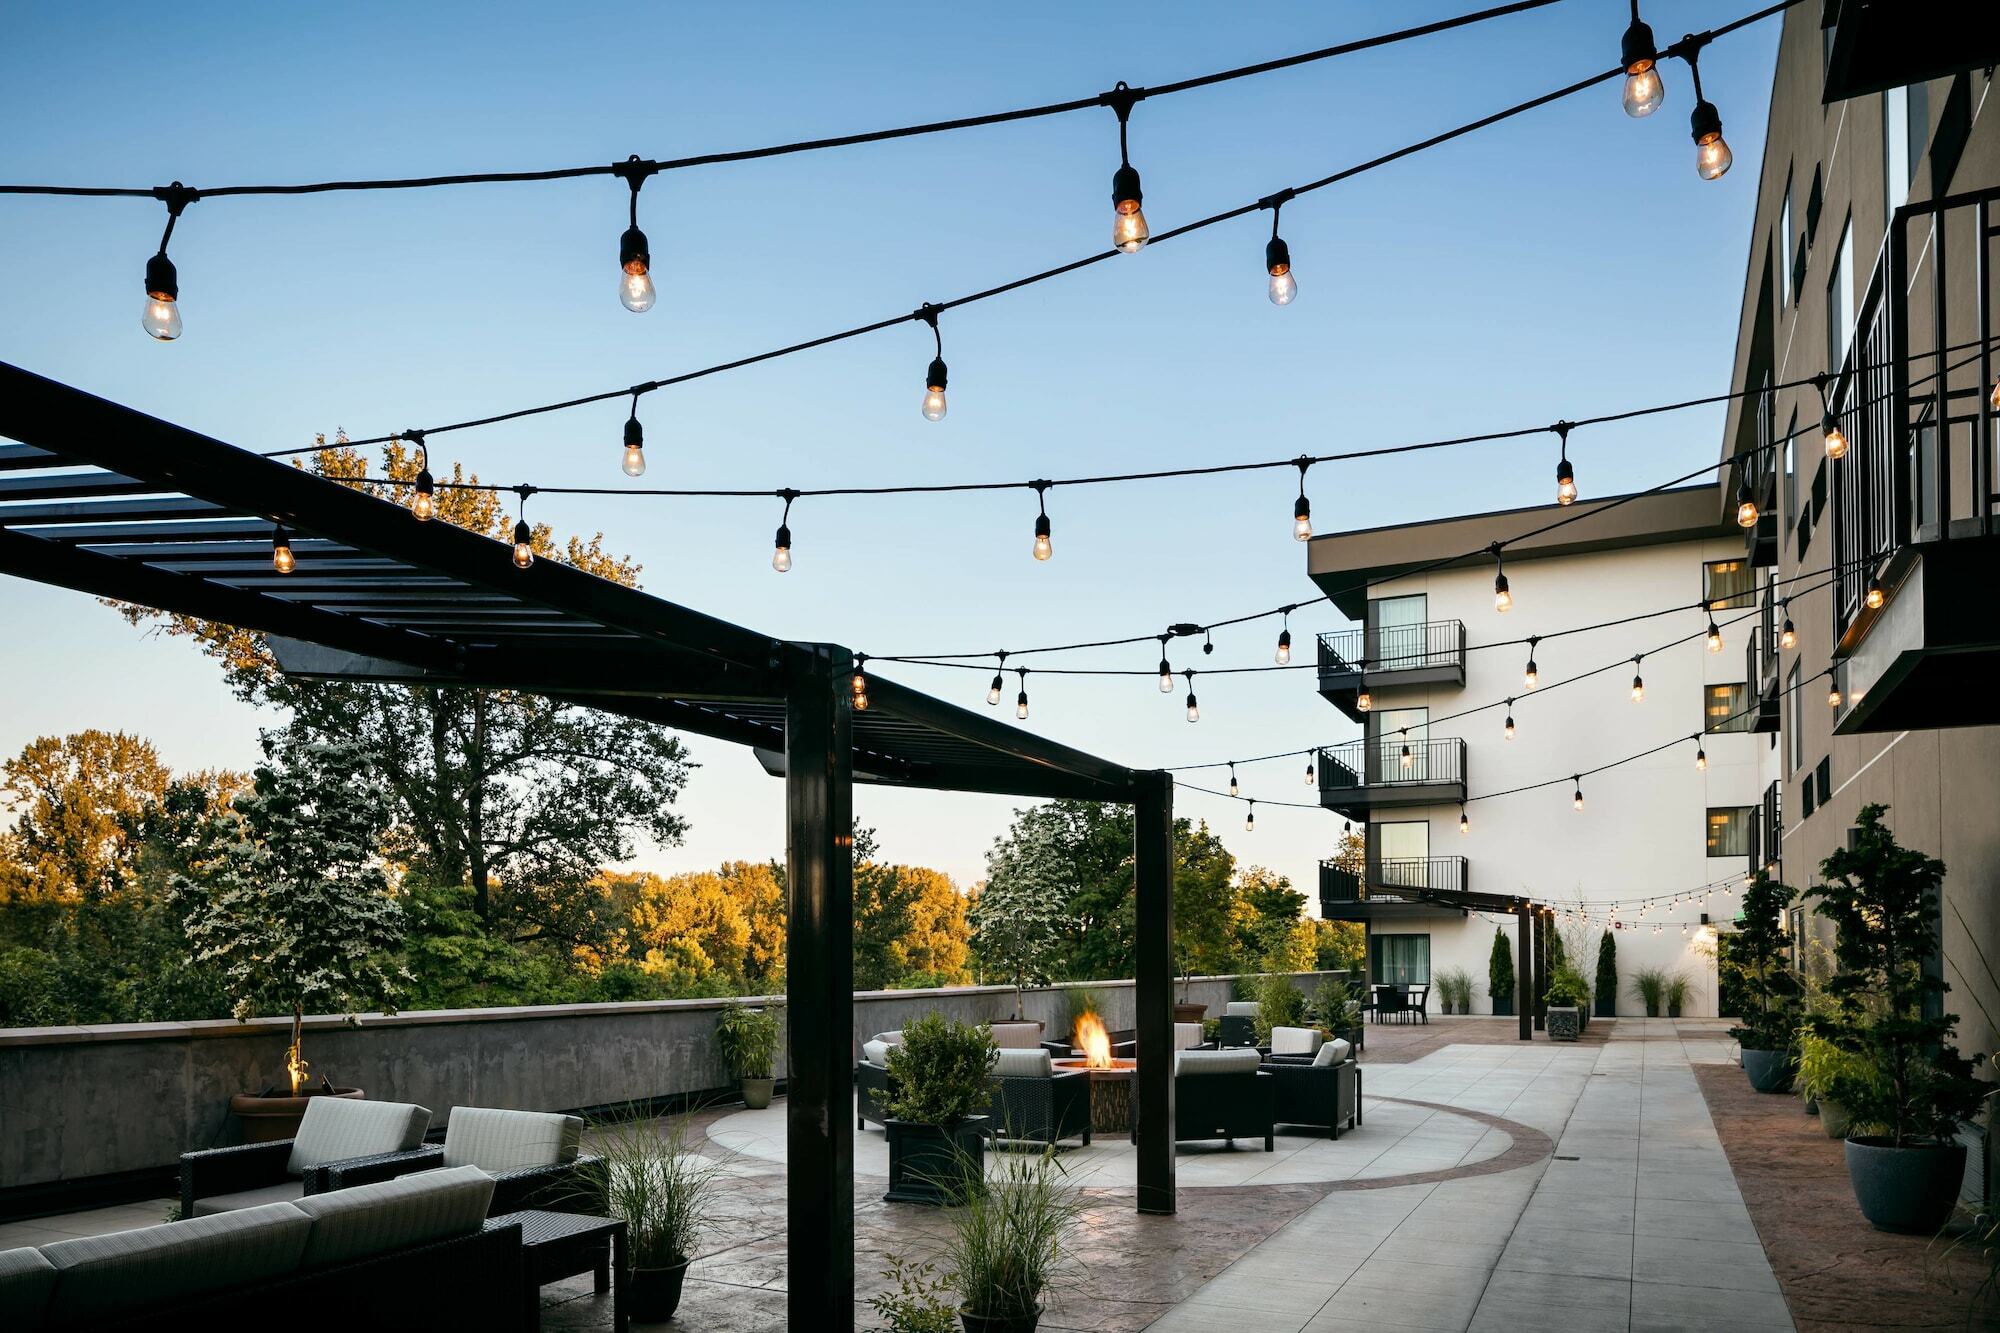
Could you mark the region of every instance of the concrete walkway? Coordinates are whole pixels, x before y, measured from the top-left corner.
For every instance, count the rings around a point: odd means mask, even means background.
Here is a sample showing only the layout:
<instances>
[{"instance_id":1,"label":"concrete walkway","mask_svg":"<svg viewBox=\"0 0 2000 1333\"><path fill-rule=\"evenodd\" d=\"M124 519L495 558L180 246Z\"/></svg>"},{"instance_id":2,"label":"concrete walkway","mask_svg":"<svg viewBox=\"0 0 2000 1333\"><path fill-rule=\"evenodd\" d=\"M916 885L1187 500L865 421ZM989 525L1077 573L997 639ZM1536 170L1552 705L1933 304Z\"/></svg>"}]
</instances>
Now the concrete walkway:
<instances>
[{"instance_id":1,"label":"concrete walkway","mask_svg":"<svg viewBox=\"0 0 2000 1333\"><path fill-rule=\"evenodd\" d=\"M1151 1327L1156 1333L1211 1332L1224 1320L1273 1333L1332 1333L1349 1329L1502 1330L1557 1327L1569 1333L1603 1330L1790 1330L1794 1327L1713 1126L1689 1060L1719 1056L1722 1043L1699 1036L1685 1044L1671 1021L1620 1019L1604 1046L1451 1046L1404 1065L1370 1069L1369 1093L1458 1106L1533 1126L1556 1141L1554 1158L1505 1173L1359 1192L1334 1192L1254 1247Z\"/></svg>"}]
</instances>

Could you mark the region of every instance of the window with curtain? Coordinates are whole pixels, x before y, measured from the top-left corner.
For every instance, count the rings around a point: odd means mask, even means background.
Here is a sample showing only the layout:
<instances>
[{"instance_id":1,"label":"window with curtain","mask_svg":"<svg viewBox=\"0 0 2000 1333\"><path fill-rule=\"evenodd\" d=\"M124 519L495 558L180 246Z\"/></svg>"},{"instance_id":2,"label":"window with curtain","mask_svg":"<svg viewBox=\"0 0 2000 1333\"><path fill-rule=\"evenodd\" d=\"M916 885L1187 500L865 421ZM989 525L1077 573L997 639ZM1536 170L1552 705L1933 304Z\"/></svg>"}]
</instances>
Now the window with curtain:
<instances>
[{"instance_id":1,"label":"window with curtain","mask_svg":"<svg viewBox=\"0 0 2000 1333\"><path fill-rule=\"evenodd\" d=\"M1704 731L1711 733L1749 732L1755 719L1751 710L1748 686L1743 683L1705 685L1704 714Z\"/></svg>"},{"instance_id":2,"label":"window with curtain","mask_svg":"<svg viewBox=\"0 0 2000 1333\"><path fill-rule=\"evenodd\" d=\"M1703 566L1703 598L1712 609L1741 608L1755 605L1755 573L1745 558L1706 562Z\"/></svg>"},{"instance_id":3,"label":"window with curtain","mask_svg":"<svg viewBox=\"0 0 2000 1333\"><path fill-rule=\"evenodd\" d=\"M1750 853L1751 806L1738 807L1709 807L1706 812L1706 846L1708 857L1748 857Z\"/></svg>"},{"instance_id":4,"label":"window with curtain","mask_svg":"<svg viewBox=\"0 0 2000 1333\"><path fill-rule=\"evenodd\" d=\"M1428 985L1430 981L1430 938L1428 934L1378 934L1371 934L1372 956L1372 978L1375 983L1387 985Z\"/></svg>"}]
</instances>

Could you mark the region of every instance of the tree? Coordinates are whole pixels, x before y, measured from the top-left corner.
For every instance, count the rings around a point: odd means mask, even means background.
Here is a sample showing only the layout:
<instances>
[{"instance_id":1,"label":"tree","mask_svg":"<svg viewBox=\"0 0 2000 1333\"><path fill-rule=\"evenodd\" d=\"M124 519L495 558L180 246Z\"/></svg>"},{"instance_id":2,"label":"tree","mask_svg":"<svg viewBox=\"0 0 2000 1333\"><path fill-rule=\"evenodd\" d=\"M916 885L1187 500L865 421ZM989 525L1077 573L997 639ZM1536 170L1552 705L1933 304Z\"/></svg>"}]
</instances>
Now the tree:
<instances>
[{"instance_id":1,"label":"tree","mask_svg":"<svg viewBox=\"0 0 2000 1333\"><path fill-rule=\"evenodd\" d=\"M630 898L626 927L614 931L626 955L675 994L773 992L784 985L785 911L782 890L769 862L727 862L714 872L690 872L666 877L644 874L609 879L615 899Z\"/></svg>"},{"instance_id":2,"label":"tree","mask_svg":"<svg viewBox=\"0 0 2000 1333\"><path fill-rule=\"evenodd\" d=\"M1784 1051L1792 1046L1801 990L1788 962L1788 938L1781 924L1785 909L1795 896L1793 888L1776 881L1760 868L1743 893L1738 927L1724 962L1744 1003L1740 1024L1729 1031L1745 1050Z\"/></svg>"},{"instance_id":3,"label":"tree","mask_svg":"<svg viewBox=\"0 0 2000 1333\"><path fill-rule=\"evenodd\" d=\"M175 876L169 896L184 915L186 935L198 959L220 965L241 1021L263 1010L290 1012L293 1032L287 1063L295 1096L308 1070L300 1048L306 1008L350 1011L392 1003L400 980L387 956L402 941L403 919L378 850L390 818L390 802L363 746L351 743L282 744L267 734L264 763L255 768L252 789L235 797L229 812L208 817L198 832L192 872Z\"/></svg>"},{"instance_id":4,"label":"tree","mask_svg":"<svg viewBox=\"0 0 2000 1333\"><path fill-rule=\"evenodd\" d=\"M1496 927L1495 936L1489 957L1489 995L1494 1002L1511 1001L1515 992L1516 982L1512 948L1504 927Z\"/></svg>"},{"instance_id":5,"label":"tree","mask_svg":"<svg viewBox=\"0 0 2000 1333\"><path fill-rule=\"evenodd\" d=\"M1611 930L1605 929L1601 936L1597 956L1594 992L1601 1004L1614 1004L1618 989L1615 940Z\"/></svg>"},{"instance_id":6,"label":"tree","mask_svg":"<svg viewBox=\"0 0 2000 1333\"><path fill-rule=\"evenodd\" d=\"M692 767L679 740L664 726L617 718L573 704L515 691L314 681L284 677L262 635L231 626L126 606L123 613L135 624L163 623L168 632L193 638L218 661L239 697L288 711L288 745L355 741L367 747L395 810L388 850L432 884L469 884L478 919L518 940L543 939L565 946L593 943L595 904L590 888L600 864L630 859L638 833L669 846L684 836L685 822L672 810ZM366 461L338 440L311 457L311 469L392 501L407 502L420 462L395 443L384 451L386 483L364 481ZM628 586L636 586L640 566L603 551L601 535L558 543L546 524L532 529L536 553ZM492 492L445 487L437 494L438 520L505 539L512 524Z\"/></svg>"},{"instance_id":7,"label":"tree","mask_svg":"<svg viewBox=\"0 0 2000 1333\"><path fill-rule=\"evenodd\" d=\"M1241 960L1234 858L1205 822L1175 821L1173 898L1174 944L1182 975L1218 975L1238 970ZM1129 953L1115 976L1131 970Z\"/></svg>"},{"instance_id":8,"label":"tree","mask_svg":"<svg viewBox=\"0 0 2000 1333\"><path fill-rule=\"evenodd\" d=\"M137 844L133 826L142 811L165 796L170 774L150 742L126 733L87 730L63 737L43 736L29 743L17 757L0 766L0 804L17 819L4 847L14 872L0 878L0 900L16 906L103 902L122 891Z\"/></svg>"},{"instance_id":9,"label":"tree","mask_svg":"<svg viewBox=\"0 0 2000 1333\"><path fill-rule=\"evenodd\" d=\"M1316 941L1308 930L1302 945L1296 928L1303 918L1306 896L1293 889L1287 877L1262 867L1250 867L1239 874L1236 887L1236 924L1240 959L1268 971L1300 971L1312 968Z\"/></svg>"},{"instance_id":10,"label":"tree","mask_svg":"<svg viewBox=\"0 0 2000 1333\"><path fill-rule=\"evenodd\" d=\"M867 862L855 869L855 988L870 989L966 984L971 978L968 964L970 931L966 902L947 875L930 868Z\"/></svg>"},{"instance_id":11,"label":"tree","mask_svg":"<svg viewBox=\"0 0 2000 1333\"><path fill-rule=\"evenodd\" d=\"M1807 1020L1813 1033L1866 1060L1867 1073L1844 1073L1833 1080L1830 1096L1863 1125L1880 1125L1895 1148L1923 1142L1949 1142L1980 1107L1989 1088L1972 1075L1978 1061L1963 1057L1952 1043L1958 1020L1937 1004L1937 1017L1926 1016L1927 1001L1941 1001L1950 986L1925 967L1937 951L1938 895L1946 870L1943 861L1900 846L1884 822L1886 807L1872 803L1861 810L1849 845L1824 858L1816 912L1834 922L1836 973L1824 985L1835 1012Z\"/></svg>"},{"instance_id":12,"label":"tree","mask_svg":"<svg viewBox=\"0 0 2000 1333\"><path fill-rule=\"evenodd\" d=\"M1321 971L1359 971L1365 964L1365 930L1360 922L1318 919L1313 923L1316 934L1314 968Z\"/></svg>"}]
</instances>

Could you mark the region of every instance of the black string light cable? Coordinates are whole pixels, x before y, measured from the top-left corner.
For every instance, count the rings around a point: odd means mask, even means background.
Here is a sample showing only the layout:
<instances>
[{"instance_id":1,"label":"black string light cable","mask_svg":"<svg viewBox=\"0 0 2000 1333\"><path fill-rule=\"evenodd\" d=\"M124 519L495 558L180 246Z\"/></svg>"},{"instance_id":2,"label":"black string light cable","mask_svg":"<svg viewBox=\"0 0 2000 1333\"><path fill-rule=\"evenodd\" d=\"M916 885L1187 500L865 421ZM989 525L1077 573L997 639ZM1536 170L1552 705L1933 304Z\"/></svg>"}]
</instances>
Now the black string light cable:
<instances>
[{"instance_id":1,"label":"black string light cable","mask_svg":"<svg viewBox=\"0 0 2000 1333\"><path fill-rule=\"evenodd\" d=\"M1624 74L1623 65L1606 69L1530 99L1301 184L1146 237L1145 245L1153 246L1261 211L1280 193L1289 198L1324 189L1577 94ZM889 317L644 384L640 391L649 392L865 336L923 317L922 310ZM941 312L989 300L1073 273L1128 252L1115 245L1102 251L934 305ZM432 434L471 429L575 408L622 396L632 389L614 389L428 428ZM1780 0L1760 10L1691 38L1704 44L1789 9L1801 0ZM1117 107L1142 97L1159 95L1159 90L1122 88L1067 109L1080 109L1082 105ZM353 440L356 445L390 443L394 436L377 436ZM311 451L305 448L266 451L266 457ZM573 174L596 174L604 168L577 169ZM48 192L37 187L14 192ZM218 191L205 191L200 197L212 197ZM669 164L647 164L663 170ZM1676 47L1664 54L1679 54Z\"/></svg>"}]
</instances>

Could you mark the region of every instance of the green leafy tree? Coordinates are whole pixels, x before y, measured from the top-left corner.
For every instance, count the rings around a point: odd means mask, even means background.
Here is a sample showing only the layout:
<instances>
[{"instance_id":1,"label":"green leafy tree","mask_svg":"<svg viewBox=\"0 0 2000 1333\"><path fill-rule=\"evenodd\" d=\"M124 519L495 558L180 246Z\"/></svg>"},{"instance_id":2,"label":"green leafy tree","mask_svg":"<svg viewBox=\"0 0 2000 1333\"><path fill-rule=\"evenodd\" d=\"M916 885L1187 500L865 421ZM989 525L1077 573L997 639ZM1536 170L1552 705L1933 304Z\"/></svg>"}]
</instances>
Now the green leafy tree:
<instances>
[{"instance_id":1,"label":"green leafy tree","mask_svg":"<svg viewBox=\"0 0 2000 1333\"><path fill-rule=\"evenodd\" d=\"M1511 1000L1515 992L1516 983L1512 949L1504 927L1496 927L1495 936L1489 958L1489 996L1496 1001Z\"/></svg>"},{"instance_id":2,"label":"green leafy tree","mask_svg":"<svg viewBox=\"0 0 2000 1333\"><path fill-rule=\"evenodd\" d=\"M1263 867L1253 866L1240 872L1237 883L1238 959L1275 970L1305 970L1313 962L1310 951L1301 958L1294 945L1297 925L1302 921L1307 897L1292 888L1289 878Z\"/></svg>"},{"instance_id":3,"label":"green leafy tree","mask_svg":"<svg viewBox=\"0 0 2000 1333\"><path fill-rule=\"evenodd\" d=\"M267 735L266 760L255 769L252 789L237 796L228 812L208 817L197 834L191 873L176 876L169 895L183 915L187 937L198 959L220 966L240 1020L262 1012L286 1012L292 1017L292 1041L287 1060L296 1092L308 1068L299 1048L306 1009L345 1011L388 1005L397 997L400 980L388 956L402 942L403 912L390 886L378 848L390 821L389 799L364 747L351 743L306 743L284 747Z\"/></svg>"},{"instance_id":4,"label":"green leafy tree","mask_svg":"<svg viewBox=\"0 0 2000 1333\"><path fill-rule=\"evenodd\" d=\"M1314 969L1321 971L1344 971L1359 970L1364 964L1365 930L1360 922L1317 919L1311 923L1314 930Z\"/></svg>"},{"instance_id":5,"label":"green leafy tree","mask_svg":"<svg viewBox=\"0 0 2000 1333\"><path fill-rule=\"evenodd\" d=\"M1783 912L1795 897L1795 891L1758 869L1743 894L1738 926L1724 960L1743 1008L1740 1024L1729 1031L1744 1049L1766 1051L1787 1049L1792 1045L1800 1007L1801 987L1789 963L1789 939L1782 927Z\"/></svg>"},{"instance_id":6,"label":"green leafy tree","mask_svg":"<svg viewBox=\"0 0 2000 1333\"><path fill-rule=\"evenodd\" d=\"M1925 968L1936 952L1940 888L1947 869L1942 861L1899 845L1884 820L1887 808L1875 803L1861 809L1852 842L1824 859L1816 912L1834 922L1836 972L1824 985L1835 1012L1808 1019L1811 1032L1864 1059L1866 1071L1834 1077L1831 1096L1860 1123L1880 1126L1895 1147L1951 1140L1961 1125L1973 1117L1989 1089L1972 1075L1978 1061L1961 1056L1952 1042L1958 1020L1939 1005L1937 1017L1925 1016L1927 1001L1941 1001L1950 988Z\"/></svg>"},{"instance_id":7,"label":"green leafy tree","mask_svg":"<svg viewBox=\"0 0 2000 1333\"><path fill-rule=\"evenodd\" d=\"M1608 928L1602 932L1597 954L1595 992L1600 997L1615 997L1618 993L1616 946L1613 933Z\"/></svg>"}]
</instances>

